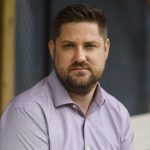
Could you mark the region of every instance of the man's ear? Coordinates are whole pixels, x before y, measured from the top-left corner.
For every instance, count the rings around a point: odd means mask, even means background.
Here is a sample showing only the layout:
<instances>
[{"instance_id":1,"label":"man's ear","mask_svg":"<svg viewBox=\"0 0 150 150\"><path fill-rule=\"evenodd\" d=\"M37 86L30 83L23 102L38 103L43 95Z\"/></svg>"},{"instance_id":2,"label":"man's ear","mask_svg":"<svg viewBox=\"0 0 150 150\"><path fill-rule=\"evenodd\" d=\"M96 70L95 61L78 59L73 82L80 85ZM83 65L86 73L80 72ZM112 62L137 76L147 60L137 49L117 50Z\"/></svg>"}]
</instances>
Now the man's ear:
<instances>
[{"instance_id":1,"label":"man's ear","mask_svg":"<svg viewBox=\"0 0 150 150\"><path fill-rule=\"evenodd\" d=\"M109 52L110 46L110 40L107 38L105 42L105 59L107 60Z\"/></svg>"},{"instance_id":2,"label":"man's ear","mask_svg":"<svg viewBox=\"0 0 150 150\"><path fill-rule=\"evenodd\" d=\"M48 44L49 51L52 58L53 60L54 58L54 44L53 40L50 40Z\"/></svg>"}]
</instances>

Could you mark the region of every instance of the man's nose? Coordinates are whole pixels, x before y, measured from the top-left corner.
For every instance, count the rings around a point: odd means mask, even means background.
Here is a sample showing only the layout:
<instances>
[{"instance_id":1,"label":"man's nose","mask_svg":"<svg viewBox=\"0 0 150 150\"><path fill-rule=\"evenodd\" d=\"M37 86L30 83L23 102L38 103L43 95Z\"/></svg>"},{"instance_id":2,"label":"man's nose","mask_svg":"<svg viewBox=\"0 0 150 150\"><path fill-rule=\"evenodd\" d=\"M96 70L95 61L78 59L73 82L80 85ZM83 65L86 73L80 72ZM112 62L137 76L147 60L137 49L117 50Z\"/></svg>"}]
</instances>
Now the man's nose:
<instances>
[{"instance_id":1,"label":"man's nose","mask_svg":"<svg viewBox=\"0 0 150 150\"><path fill-rule=\"evenodd\" d=\"M80 62L78 63L86 61L86 53L82 47L80 47L76 49L74 56L75 61Z\"/></svg>"}]
</instances>

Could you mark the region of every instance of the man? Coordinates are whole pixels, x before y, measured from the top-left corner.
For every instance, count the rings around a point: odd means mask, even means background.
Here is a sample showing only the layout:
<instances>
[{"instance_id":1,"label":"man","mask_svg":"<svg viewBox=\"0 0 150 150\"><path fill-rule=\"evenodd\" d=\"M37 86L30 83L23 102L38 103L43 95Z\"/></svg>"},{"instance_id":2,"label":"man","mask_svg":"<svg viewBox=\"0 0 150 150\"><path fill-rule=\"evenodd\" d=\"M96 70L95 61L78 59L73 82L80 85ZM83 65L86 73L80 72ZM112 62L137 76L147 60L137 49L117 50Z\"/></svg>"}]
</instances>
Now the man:
<instances>
[{"instance_id":1,"label":"man","mask_svg":"<svg viewBox=\"0 0 150 150\"><path fill-rule=\"evenodd\" d=\"M48 44L55 68L50 75L41 81L32 88L17 96L12 100L3 115L0 125L0 149L3 150L133 150L133 134L130 123L130 118L127 110L120 102L101 88L99 82L103 73L108 55L110 43L107 37L107 26L106 19L102 11L90 6L82 4L74 4L66 7L57 14L53 21L53 29L54 33L53 38Z\"/></svg>"}]
</instances>

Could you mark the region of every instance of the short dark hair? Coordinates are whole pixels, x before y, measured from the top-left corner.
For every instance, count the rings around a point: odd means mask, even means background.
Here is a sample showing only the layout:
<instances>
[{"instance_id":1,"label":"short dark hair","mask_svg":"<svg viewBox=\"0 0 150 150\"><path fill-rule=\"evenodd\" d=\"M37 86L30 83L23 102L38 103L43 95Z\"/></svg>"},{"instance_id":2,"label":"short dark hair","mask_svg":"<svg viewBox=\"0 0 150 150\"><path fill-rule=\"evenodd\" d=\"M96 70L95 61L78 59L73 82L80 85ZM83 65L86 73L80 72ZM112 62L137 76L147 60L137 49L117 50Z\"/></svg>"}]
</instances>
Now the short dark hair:
<instances>
[{"instance_id":1,"label":"short dark hair","mask_svg":"<svg viewBox=\"0 0 150 150\"><path fill-rule=\"evenodd\" d=\"M98 8L85 4L72 4L67 6L58 12L56 16L54 18L52 24L53 39L56 40L56 39L60 34L62 25L68 23L77 22L75 23L84 22L93 22L97 23L100 31L100 33L103 37L105 40L107 37L107 21L103 11L100 9L96 9Z\"/></svg>"}]
</instances>

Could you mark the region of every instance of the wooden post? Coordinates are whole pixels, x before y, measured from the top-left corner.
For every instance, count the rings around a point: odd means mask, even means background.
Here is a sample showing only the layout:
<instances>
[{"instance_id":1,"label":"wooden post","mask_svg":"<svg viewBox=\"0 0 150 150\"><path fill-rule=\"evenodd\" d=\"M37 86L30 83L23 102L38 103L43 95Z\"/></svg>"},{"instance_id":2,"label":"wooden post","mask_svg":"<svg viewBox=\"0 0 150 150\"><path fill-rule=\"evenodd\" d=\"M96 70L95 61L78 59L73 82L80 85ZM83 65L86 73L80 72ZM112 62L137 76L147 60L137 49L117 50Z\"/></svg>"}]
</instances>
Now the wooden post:
<instances>
[{"instance_id":1,"label":"wooden post","mask_svg":"<svg viewBox=\"0 0 150 150\"><path fill-rule=\"evenodd\" d=\"M2 2L2 12L1 25L2 23L1 29L1 33L2 35L0 49L1 47L1 57L0 64L1 62L0 74L1 72L0 78L1 82L0 93L0 106L1 114L2 112L8 103L11 98L13 97L14 93L14 81L15 63L15 32L16 16L15 12L16 6L16 0L0 0L4 2Z\"/></svg>"},{"instance_id":2,"label":"wooden post","mask_svg":"<svg viewBox=\"0 0 150 150\"><path fill-rule=\"evenodd\" d=\"M2 80L1 82L2 76L2 14L3 10L1 9L3 9L2 5L3 7L3 1L1 0L0 3L0 113L1 111L1 103L2 95L1 90L2 86L1 88L2 84Z\"/></svg>"}]
</instances>

